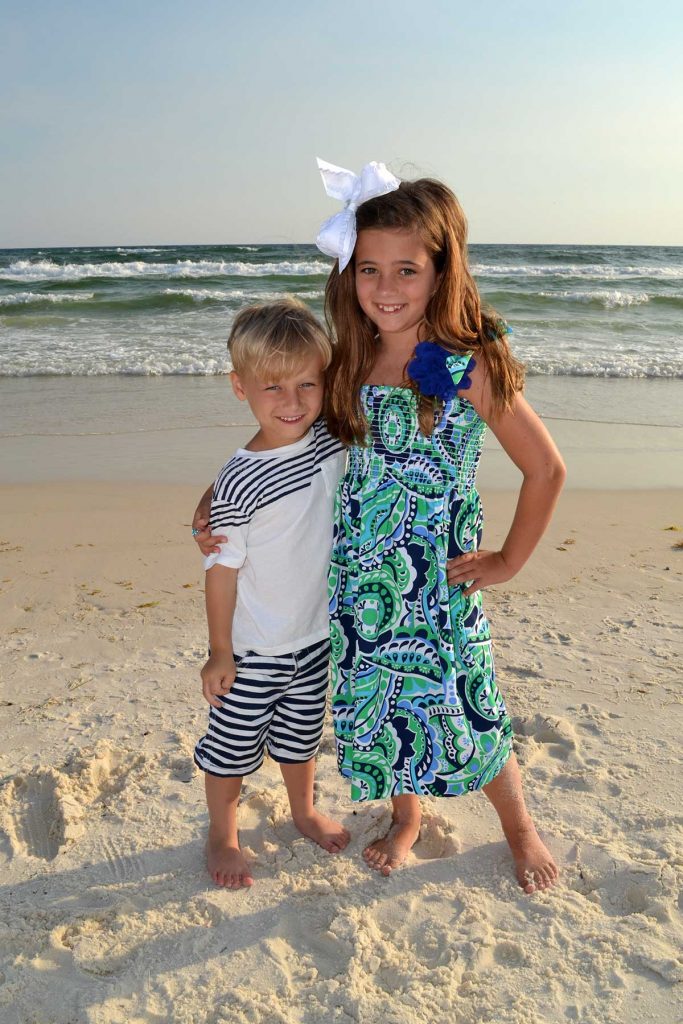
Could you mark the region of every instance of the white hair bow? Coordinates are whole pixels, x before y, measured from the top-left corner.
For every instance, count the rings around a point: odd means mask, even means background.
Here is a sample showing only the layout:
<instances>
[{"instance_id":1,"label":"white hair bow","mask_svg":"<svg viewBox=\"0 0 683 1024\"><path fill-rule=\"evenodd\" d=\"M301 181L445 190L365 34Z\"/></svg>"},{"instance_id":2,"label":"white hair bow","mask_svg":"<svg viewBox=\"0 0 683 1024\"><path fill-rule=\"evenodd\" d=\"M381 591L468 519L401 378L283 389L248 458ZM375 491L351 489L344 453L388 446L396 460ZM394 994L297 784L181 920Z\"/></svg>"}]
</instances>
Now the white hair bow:
<instances>
[{"instance_id":1,"label":"white hair bow","mask_svg":"<svg viewBox=\"0 0 683 1024\"><path fill-rule=\"evenodd\" d=\"M349 263L356 243L356 210L365 201L398 189L400 182L381 162L372 162L365 165L358 176L351 171L331 164L318 158L317 162L327 195L345 203L344 209L331 217L324 222L316 239L317 247L327 255L338 258L340 274Z\"/></svg>"}]
</instances>

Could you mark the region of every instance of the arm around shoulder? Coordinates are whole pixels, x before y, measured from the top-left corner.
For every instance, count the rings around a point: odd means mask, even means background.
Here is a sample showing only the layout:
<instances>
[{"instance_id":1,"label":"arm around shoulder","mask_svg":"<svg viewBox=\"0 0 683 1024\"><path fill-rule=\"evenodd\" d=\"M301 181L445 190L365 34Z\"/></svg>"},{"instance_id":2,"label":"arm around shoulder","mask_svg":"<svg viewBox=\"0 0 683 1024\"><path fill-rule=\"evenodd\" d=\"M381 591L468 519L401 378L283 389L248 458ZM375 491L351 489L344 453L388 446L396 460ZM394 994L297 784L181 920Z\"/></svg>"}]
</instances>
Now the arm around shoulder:
<instances>
[{"instance_id":1,"label":"arm around shoulder","mask_svg":"<svg viewBox=\"0 0 683 1024\"><path fill-rule=\"evenodd\" d=\"M214 484L211 484L203 494L195 510L192 521L193 537L204 556L221 551L219 545L228 539L224 535L213 537L209 524Z\"/></svg>"}]
</instances>

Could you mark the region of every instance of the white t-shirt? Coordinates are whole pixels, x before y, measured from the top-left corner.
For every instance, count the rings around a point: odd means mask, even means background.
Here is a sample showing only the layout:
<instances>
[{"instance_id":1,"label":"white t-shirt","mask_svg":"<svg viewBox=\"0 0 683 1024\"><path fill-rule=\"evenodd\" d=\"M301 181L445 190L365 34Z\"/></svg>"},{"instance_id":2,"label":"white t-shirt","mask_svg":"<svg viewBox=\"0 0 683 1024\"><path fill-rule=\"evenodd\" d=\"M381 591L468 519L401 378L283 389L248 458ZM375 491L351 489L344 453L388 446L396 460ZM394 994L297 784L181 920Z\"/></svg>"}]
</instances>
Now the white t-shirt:
<instances>
[{"instance_id":1,"label":"white t-shirt","mask_svg":"<svg viewBox=\"0 0 683 1024\"><path fill-rule=\"evenodd\" d=\"M228 536L219 553L205 557L206 570L217 564L239 569L232 639L235 654L251 651L264 655L277 655L297 651L329 636L327 582L332 545L334 500L338 484L344 470L346 453L340 442L330 436L322 420L317 421L302 440L273 450L254 452L239 448L218 475L214 485L210 521L211 532Z\"/></svg>"}]
</instances>

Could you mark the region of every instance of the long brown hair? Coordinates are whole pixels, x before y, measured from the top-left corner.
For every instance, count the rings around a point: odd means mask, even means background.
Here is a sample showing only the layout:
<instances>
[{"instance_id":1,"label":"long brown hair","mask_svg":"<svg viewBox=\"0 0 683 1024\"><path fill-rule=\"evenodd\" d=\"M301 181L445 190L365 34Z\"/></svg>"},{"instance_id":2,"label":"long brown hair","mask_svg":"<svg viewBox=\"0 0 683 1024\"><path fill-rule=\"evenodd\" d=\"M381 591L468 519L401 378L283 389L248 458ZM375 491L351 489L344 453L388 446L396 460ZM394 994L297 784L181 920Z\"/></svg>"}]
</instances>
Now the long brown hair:
<instances>
[{"instance_id":1,"label":"long brown hair","mask_svg":"<svg viewBox=\"0 0 683 1024\"><path fill-rule=\"evenodd\" d=\"M435 340L453 352L469 352L482 361L490 378L494 413L510 406L515 393L523 388L524 369L513 356L507 341L505 324L493 311L483 309L477 287L469 270L467 252L467 223L460 204L450 189L439 181L424 178L412 182L404 181L397 190L363 203L357 210L357 230L416 230L432 258L439 278L435 292L428 304L420 333L420 338ZM362 310L356 296L354 260L340 273L336 264L328 279L325 295L325 315L328 327L335 342L333 360L327 373L326 396L326 416L329 430L346 444L364 444L368 426L360 403L360 388L371 372L375 359L375 326ZM419 395L419 416L421 429L426 436L431 433L440 404L433 396L422 395L416 383L407 377L405 383Z\"/></svg>"}]
</instances>

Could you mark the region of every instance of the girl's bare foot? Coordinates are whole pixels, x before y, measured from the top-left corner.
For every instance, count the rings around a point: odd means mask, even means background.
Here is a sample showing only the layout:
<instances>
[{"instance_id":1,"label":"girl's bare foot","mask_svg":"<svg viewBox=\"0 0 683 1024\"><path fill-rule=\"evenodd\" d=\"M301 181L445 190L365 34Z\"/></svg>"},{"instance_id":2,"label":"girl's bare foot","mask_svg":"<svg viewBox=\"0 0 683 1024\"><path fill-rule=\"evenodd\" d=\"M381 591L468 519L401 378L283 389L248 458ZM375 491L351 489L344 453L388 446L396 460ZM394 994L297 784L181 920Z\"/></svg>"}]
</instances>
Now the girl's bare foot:
<instances>
[{"instance_id":1,"label":"girl's bare foot","mask_svg":"<svg viewBox=\"0 0 683 1024\"><path fill-rule=\"evenodd\" d=\"M503 768L495 778L484 787L484 791L496 810L515 862L517 881L527 894L550 888L557 880L559 873L552 856L539 837L531 817L526 809L519 766L513 752Z\"/></svg>"},{"instance_id":2,"label":"girl's bare foot","mask_svg":"<svg viewBox=\"0 0 683 1024\"><path fill-rule=\"evenodd\" d=\"M237 845L230 844L224 836L212 837L210 833L206 849L208 870L213 880L217 885L233 889L249 887L253 884L253 878L248 862Z\"/></svg>"},{"instance_id":3,"label":"girl's bare foot","mask_svg":"<svg viewBox=\"0 0 683 1024\"><path fill-rule=\"evenodd\" d=\"M333 820L324 816L313 810L307 814L298 816L292 820L301 833L315 842L329 853L334 854L341 852L350 841L350 835L345 828Z\"/></svg>"},{"instance_id":4,"label":"girl's bare foot","mask_svg":"<svg viewBox=\"0 0 683 1024\"><path fill-rule=\"evenodd\" d=\"M505 834L515 861L516 875L519 885L529 894L552 887L558 879L559 872L552 856L540 838L531 820L528 825L521 827L515 832Z\"/></svg>"},{"instance_id":5,"label":"girl's bare foot","mask_svg":"<svg viewBox=\"0 0 683 1024\"><path fill-rule=\"evenodd\" d=\"M419 838L420 826L420 817L415 818L411 816L406 819L393 820L392 824L386 835L370 844L363 852L363 857L369 866L383 875L387 876L404 862L408 854Z\"/></svg>"}]
</instances>

